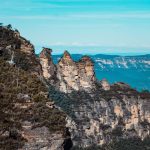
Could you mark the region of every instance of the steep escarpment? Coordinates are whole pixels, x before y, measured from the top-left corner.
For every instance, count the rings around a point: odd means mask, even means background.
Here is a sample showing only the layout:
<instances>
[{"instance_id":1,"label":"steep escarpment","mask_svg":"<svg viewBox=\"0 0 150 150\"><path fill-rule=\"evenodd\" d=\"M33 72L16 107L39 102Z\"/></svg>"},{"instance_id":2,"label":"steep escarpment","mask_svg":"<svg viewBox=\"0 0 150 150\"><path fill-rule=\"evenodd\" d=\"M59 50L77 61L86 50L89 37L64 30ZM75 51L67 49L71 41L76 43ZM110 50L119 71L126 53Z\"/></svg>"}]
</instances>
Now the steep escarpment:
<instances>
[{"instance_id":1,"label":"steep escarpment","mask_svg":"<svg viewBox=\"0 0 150 150\"><path fill-rule=\"evenodd\" d=\"M25 150L42 149L48 149L57 150L62 148L64 140L70 139L70 136L66 134L65 128L66 120L66 114L58 109L55 105L53 100L48 98L48 89L44 81L45 79L41 75L41 71L42 73L40 62L34 53L34 48L32 44L28 41L20 36L19 32L5 27L0 27L0 149L5 150L14 150L21 149Z\"/></svg>"},{"instance_id":2,"label":"steep escarpment","mask_svg":"<svg viewBox=\"0 0 150 150\"><path fill-rule=\"evenodd\" d=\"M110 91L99 90L99 92L93 93L88 96L86 94L86 99L84 93L76 93L77 102L72 104L72 108L74 108L74 114L75 114L74 118L68 118L68 122L67 126L69 127L72 134L72 138L74 142L74 145L77 145L81 147L86 147L97 144L100 145L107 144L113 141L118 141L119 139L138 138L144 139L149 137L150 123L150 105L149 101L150 97L149 95L144 94L145 97L136 91L129 88L125 89L117 85L112 85Z\"/></svg>"},{"instance_id":3,"label":"steep escarpment","mask_svg":"<svg viewBox=\"0 0 150 150\"><path fill-rule=\"evenodd\" d=\"M118 141L122 139L135 139L139 138L143 140L149 137L150 125L150 102L149 104L150 97L150 93L141 93L133 89L128 85L124 83L120 82L110 85L106 79L104 79L101 81L96 80L95 73L93 68L94 64L91 59L87 56L82 57L77 63L72 59L70 54L66 50L63 55L60 59L57 65L55 65L56 69L57 83L57 92L52 93L50 89L49 96L53 98L56 103L60 107L68 114L67 121L67 126L70 130L74 146L84 147L88 147L92 145L102 145L107 144L114 141Z\"/></svg>"}]
</instances>

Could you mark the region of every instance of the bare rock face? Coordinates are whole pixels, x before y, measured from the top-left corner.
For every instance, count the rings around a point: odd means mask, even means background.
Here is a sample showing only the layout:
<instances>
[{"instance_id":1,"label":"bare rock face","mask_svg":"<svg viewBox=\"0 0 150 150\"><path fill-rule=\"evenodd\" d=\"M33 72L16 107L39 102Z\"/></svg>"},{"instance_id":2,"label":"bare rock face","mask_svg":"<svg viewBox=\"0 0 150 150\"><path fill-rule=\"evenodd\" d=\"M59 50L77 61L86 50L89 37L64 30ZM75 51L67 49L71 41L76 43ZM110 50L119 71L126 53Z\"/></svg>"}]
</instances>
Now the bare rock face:
<instances>
[{"instance_id":1,"label":"bare rock face","mask_svg":"<svg viewBox=\"0 0 150 150\"><path fill-rule=\"evenodd\" d=\"M104 79L101 81L102 89L104 89L105 91L110 90L110 85L106 79Z\"/></svg>"},{"instance_id":2,"label":"bare rock face","mask_svg":"<svg viewBox=\"0 0 150 150\"><path fill-rule=\"evenodd\" d=\"M90 89L94 88L95 79L94 64L91 59L90 57L86 56L82 57L81 59L77 64L79 71L79 79L80 85L84 90L84 88L86 89Z\"/></svg>"},{"instance_id":3,"label":"bare rock face","mask_svg":"<svg viewBox=\"0 0 150 150\"><path fill-rule=\"evenodd\" d=\"M62 57L59 61L57 65L54 64L52 58L51 59L51 54L52 50L47 48L44 48L40 54L39 59L40 57L40 62L42 67L43 75L46 80L51 83L52 79L54 80L57 89L58 89L62 92L66 93L70 93L75 90L76 91L85 91L89 92L93 89L95 88L95 81L96 81L94 69L94 64L90 58L91 57L85 56L81 58L82 59L78 61L80 62L76 62L72 59L70 54L66 51L64 53Z\"/></svg>"},{"instance_id":4,"label":"bare rock face","mask_svg":"<svg viewBox=\"0 0 150 150\"><path fill-rule=\"evenodd\" d=\"M133 138L141 138L142 140L150 136L150 108L149 97L142 99L138 93L135 94L138 95L133 97L134 93L130 94L133 96L126 95L120 88L118 91L113 91L112 93L117 93L117 95L113 94L111 95L111 92L105 91L103 92L106 94L98 96L98 93L93 93L93 97L88 96L84 97L81 93L77 93L76 97L80 94L80 102L72 104L73 111L75 116L71 118L70 116L67 120L67 127L69 127L74 145L81 147L87 147L95 144L100 145L108 143L114 140ZM109 100L104 96L109 94ZM121 96L118 98L119 92L122 92ZM115 87L110 87L113 88Z\"/></svg>"},{"instance_id":5,"label":"bare rock face","mask_svg":"<svg viewBox=\"0 0 150 150\"><path fill-rule=\"evenodd\" d=\"M57 74L58 78L60 82L60 91L67 93L69 93L74 90L76 91L83 90L90 91L90 89L94 88L95 76L93 66L94 66L92 60L88 57L86 56L84 57L78 62L73 61L70 55L67 51L65 51L63 56L60 60L57 66L58 69Z\"/></svg>"},{"instance_id":6,"label":"bare rock face","mask_svg":"<svg viewBox=\"0 0 150 150\"><path fill-rule=\"evenodd\" d=\"M59 86L60 91L67 93L67 92L71 92L73 90L79 90L78 75L78 70L76 64L72 59L70 55L67 51L65 51L63 56L60 60L57 66L57 76L59 80L60 81Z\"/></svg>"},{"instance_id":7,"label":"bare rock face","mask_svg":"<svg viewBox=\"0 0 150 150\"><path fill-rule=\"evenodd\" d=\"M39 59L40 57L40 61L42 68L42 73L44 78L48 80L48 79L52 79L55 75L56 76L55 72L56 74L56 68L51 57L51 54L52 50L47 48L43 48L43 49L40 54Z\"/></svg>"}]
</instances>

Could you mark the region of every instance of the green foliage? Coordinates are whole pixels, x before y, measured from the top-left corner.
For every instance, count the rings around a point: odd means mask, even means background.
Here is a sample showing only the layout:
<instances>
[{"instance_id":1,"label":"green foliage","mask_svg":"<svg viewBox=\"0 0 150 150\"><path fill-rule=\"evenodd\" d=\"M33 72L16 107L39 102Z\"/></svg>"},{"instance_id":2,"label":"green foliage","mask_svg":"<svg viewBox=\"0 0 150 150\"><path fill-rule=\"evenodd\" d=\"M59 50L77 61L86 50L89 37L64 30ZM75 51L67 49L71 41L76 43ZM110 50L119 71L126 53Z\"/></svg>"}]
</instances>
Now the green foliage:
<instances>
[{"instance_id":1,"label":"green foliage","mask_svg":"<svg viewBox=\"0 0 150 150\"><path fill-rule=\"evenodd\" d=\"M3 23L0 23L0 27L3 26Z\"/></svg>"},{"instance_id":2,"label":"green foliage","mask_svg":"<svg viewBox=\"0 0 150 150\"><path fill-rule=\"evenodd\" d=\"M47 108L46 103L51 101L47 98L47 90L45 86L40 80L38 77L27 72L14 66L10 66L3 58L4 57L0 57L0 113L0 148L8 150L18 149L18 148L22 147L25 141L22 137L20 133L22 129L22 122L24 121L28 121L32 122L33 128L45 126L48 127L50 132L63 132L63 131L65 127L65 117L66 117L64 113L55 108ZM16 130L12 132L12 128Z\"/></svg>"},{"instance_id":3,"label":"green foliage","mask_svg":"<svg viewBox=\"0 0 150 150\"><path fill-rule=\"evenodd\" d=\"M6 27L9 29L12 29L12 25L10 24L9 23Z\"/></svg>"},{"instance_id":4,"label":"green foliage","mask_svg":"<svg viewBox=\"0 0 150 150\"><path fill-rule=\"evenodd\" d=\"M150 148L150 139L146 139L143 141L142 141L139 139L134 138L132 139L123 139L117 142L118 141L115 141L109 144L104 146L104 150L149 150Z\"/></svg>"},{"instance_id":5,"label":"green foliage","mask_svg":"<svg viewBox=\"0 0 150 150\"><path fill-rule=\"evenodd\" d=\"M75 146L70 150L105 150L101 147L96 145L92 145L92 146L85 148L81 148L77 146Z\"/></svg>"},{"instance_id":6,"label":"green foliage","mask_svg":"<svg viewBox=\"0 0 150 150\"><path fill-rule=\"evenodd\" d=\"M104 144L103 146L98 146L94 145L90 147L86 148L73 147L72 150L149 150L150 148L150 138L147 138L143 140L143 141L137 138L133 138L131 139L122 139L118 141L112 141L112 142L108 144Z\"/></svg>"}]
</instances>

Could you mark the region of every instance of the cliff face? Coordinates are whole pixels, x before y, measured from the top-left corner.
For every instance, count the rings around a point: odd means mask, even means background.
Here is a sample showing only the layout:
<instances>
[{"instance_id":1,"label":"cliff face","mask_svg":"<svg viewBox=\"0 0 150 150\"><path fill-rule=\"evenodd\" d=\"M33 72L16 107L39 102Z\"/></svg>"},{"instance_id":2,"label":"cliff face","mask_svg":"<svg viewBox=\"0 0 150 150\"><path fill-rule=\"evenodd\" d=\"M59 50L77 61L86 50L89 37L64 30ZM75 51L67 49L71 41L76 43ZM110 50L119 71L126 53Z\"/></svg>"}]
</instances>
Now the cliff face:
<instances>
[{"instance_id":1,"label":"cliff face","mask_svg":"<svg viewBox=\"0 0 150 150\"><path fill-rule=\"evenodd\" d=\"M70 55L67 51L65 51L63 56L60 60L57 66L58 70L57 72L57 76L60 82L59 83L59 87L60 91L62 91L66 93L69 92L71 92L71 90L79 90L78 72L78 69L75 62L72 59Z\"/></svg>"},{"instance_id":2,"label":"cliff face","mask_svg":"<svg viewBox=\"0 0 150 150\"><path fill-rule=\"evenodd\" d=\"M140 93L133 89L128 85L121 82L117 83L111 86L106 79L102 80L100 82L96 80L94 69L94 64L91 59L87 56L82 57L78 62L73 61L70 54L66 50L56 66L57 81L58 81L57 89L64 93L65 97L61 96L61 102L54 98L57 104L68 113L67 124L66 126L70 129L71 134L74 145L81 147L86 147L95 144L101 145L115 140L132 138L136 138L138 137L142 139L149 137L150 131L150 102L149 104L150 97L150 93ZM49 73L53 74L53 70ZM70 105L63 106L68 103Z\"/></svg>"},{"instance_id":3,"label":"cliff face","mask_svg":"<svg viewBox=\"0 0 150 150\"><path fill-rule=\"evenodd\" d=\"M8 27L0 27L0 36L1 40L0 47L3 48L19 49L21 50L19 51L25 52L25 53L30 55L34 54L34 46L30 43L31 42L25 39L26 38L21 37L19 31L15 31L7 28Z\"/></svg>"},{"instance_id":4,"label":"cliff face","mask_svg":"<svg viewBox=\"0 0 150 150\"><path fill-rule=\"evenodd\" d=\"M122 89L118 86L118 91L113 90L114 86L112 85L110 91L104 91L102 90L97 93L92 93L94 94L85 97L82 93L77 93L80 100L77 98L79 102L73 103L71 108L74 108L74 118L69 117L67 121L68 122L67 126L70 127L71 135L75 145L82 147L90 146L96 144L102 145L103 144L107 144L114 140L133 138L139 137L143 139L150 136L150 105L149 101L150 99L150 95L144 98L141 98L139 93L135 92L130 89L125 89L127 90ZM130 93L129 95L126 93Z\"/></svg>"},{"instance_id":5,"label":"cliff face","mask_svg":"<svg viewBox=\"0 0 150 150\"><path fill-rule=\"evenodd\" d=\"M91 57L85 56L81 58L81 59L77 64L79 71L79 77L80 85L82 88L83 89L88 89L86 90L94 89L95 87L95 81L96 81L94 69L94 64L90 58Z\"/></svg>"},{"instance_id":6,"label":"cliff face","mask_svg":"<svg viewBox=\"0 0 150 150\"><path fill-rule=\"evenodd\" d=\"M54 80L58 82L57 87L58 89L63 92L68 93L72 92L73 90L77 91L82 90L89 92L93 89L95 88L95 84L96 78L95 80L94 66L92 60L87 56L84 57L78 62L73 61L70 55L67 51L65 51L62 57L59 61L57 65L54 65L53 61L52 60L50 52L44 50L40 53L40 59L42 67L43 72L43 76L47 79L49 79L53 76L57 77L58 78ZM51 81L52 80L48 81L51 82Z\"/></svg>"},{"instance_id":7,"label":"cliff face","mask_svg":"<svg viewBox=\"0 0 150 150\"><path fill-rule=\"evenodd\" d=\"M66 50L57 65L54 64L51 55L52 50L44 47L38 59L34 53L34 48L32 44L21 36L18 31L14 31L0 26L0 77L0 99L1 103L0 116L0 142L0 147L7 149L47 149L58 150L66 146L72 146L71 139L72 139L74 146L85 147L93 145L93 144L100 145L114 141L118 141L121 139L137 138L143 139L150 136L150 94L138 92L126 84L121 82L111 85L109 84L107 80L97 81L94 70L94 64L88 56L83 57L77 62L72 59L70 55ZM67 127L67 131L62 131Z\"/></svg>"},{"instance_id":8,"label":"cliff face","mask_svg":"<svg viewBox=\"0 0 150 150\"><path fill-rule=\"evenodd\" d=\"M40 61L42 68L42 73L44 78L48 80L52 80L56 75L56 66L55 66L51 57L51 54L52 50L47 48L43 48L42 52L40 54L39 59L40 57Z\"/></svg>"},{"instance_id":9,"label":"cliff face","mask_svg":"<svg viewBox=\"0 0 150 150\"><path fill-rule=\"evenodd\" d=\"M65 131L66 118L66 114L57 108L52 100L48 98L48 90L45 85L43 81L42 72L43 70L44 74L43 75L47 80L47 75L44 71L46 67L41 70L41 65L39 60L36 56L34 52L34 48L32 44L21 36L18 31L14 31L5 27L0 27L0 149L10 150L15 150L20 149L24 150L29 149L27 150L39 149L37 150L46 149L57 150L62 149L64 140L67 140L64 135ZM49 55L45 55L44 52L41 55L41 63L46 61L44 59L49 59ZM51 72L52 63L49 64L48 72ZM43 49L49 54L50 54L50 49Z\"/></svg>"}]
</instances>

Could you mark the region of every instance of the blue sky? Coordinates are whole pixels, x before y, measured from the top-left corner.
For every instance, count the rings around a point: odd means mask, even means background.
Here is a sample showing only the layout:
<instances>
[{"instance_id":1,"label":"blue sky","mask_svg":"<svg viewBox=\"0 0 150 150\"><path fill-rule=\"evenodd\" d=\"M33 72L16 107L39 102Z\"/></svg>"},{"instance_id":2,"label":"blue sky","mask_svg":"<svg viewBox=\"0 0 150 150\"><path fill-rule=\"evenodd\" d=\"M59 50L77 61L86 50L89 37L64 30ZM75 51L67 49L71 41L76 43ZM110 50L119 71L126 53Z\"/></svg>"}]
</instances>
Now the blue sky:
<instances>
[{"instance_id":1,"label":"blue sky","mask_svg":"<svg viewBox=\"0 0 150 150\"><path fill-rule=\"evenodd\" d=\"M98 53L150 53L150 0L69 0L22 0L0 0L0 22L3 22L5 24L12 24L13 27L19 29L22 35L29 39L35 46L37 54L43 46L47 46L52 48L55 53L62 53L63 50L66 49L73 53L89 53L93 54Z\"/></svg>"}]
</instances>

